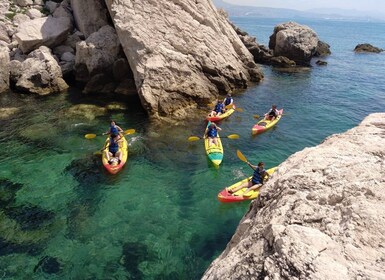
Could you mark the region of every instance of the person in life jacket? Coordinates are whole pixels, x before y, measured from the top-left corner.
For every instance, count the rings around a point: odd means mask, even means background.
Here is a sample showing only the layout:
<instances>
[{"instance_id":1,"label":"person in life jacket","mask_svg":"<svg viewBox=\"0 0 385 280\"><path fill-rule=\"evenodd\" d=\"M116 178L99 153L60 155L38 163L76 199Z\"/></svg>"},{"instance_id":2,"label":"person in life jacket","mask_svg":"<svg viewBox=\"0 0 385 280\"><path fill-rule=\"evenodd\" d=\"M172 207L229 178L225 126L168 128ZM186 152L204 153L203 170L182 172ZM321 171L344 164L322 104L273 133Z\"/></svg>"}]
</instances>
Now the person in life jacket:
<instances>
[{"instance_id":1,"label":"person in life jacket","mask_svg":"<svg viewBox=\"0 0 385 280\"><path fill-rule=\"evenodd\" d=\"M220 114L224 113L224 104L218 100L217 99L217 104L215 106L213 110L213 111L208 115L212 117L222 115Z\"/></svg>"},{"instance_id":2,"label":"person in life jacket","mask_svg":"<svg viewBox=\"0 0 385 280\"><path fill-rule=\"evenodd\" d=\"M277 118L279 114L279 110L278 112L277 107L276 105L272 105L272 108L264 115L266 120L271 120L271 121Z\"/></svg>"},{"instance_id":3,"label":"person in life jacket","mask_svg":"<svg viewBox=\"0 0 385 280\"><path fill-rule=\"evenodd\" d=\"M225 110L232 108L233 102L234 102L233 98L232 98L230 93L228 93L226 97L223 102L223 103Z\"/></svg>"},{"instance_id":4,"label":"person in life jacket","mask_svg":"<svg viewBox=\"0 0 385 280\"><path fill-rule=\"evenodd\" d=\"M207 129L206 136L208 139L208 145L211 146L212 144L217 145L218 145L218 140L217 138L218 134L218 130L221 130L221 128L215 124L216 123L211 122Z\"/></svg>"},{"instance_id":5,"label":"person in life jacket","mask_svg":"<svg viewBox=\"0 0 385 280\"><path fill-rule=\"evenodd\" d=\"M119 152L119 144L123 139L117 134L111 134L109 140L104 147L103 150L105 150L106 156L106 158L109 164L111 165L113 161L113 158L117 158L118 160L118 164L122 163L121 162L122 154L120 150ZM108 144L108 149L106 149L107 147Z\"/></svg>"},{"instance_id":6,"label":"person in life jacket","mask_svg":"<svg viewBox=\"0 0 385 280\"><path fill-rule=\"evenodd\" d=\"M266 180L269 176L269 175L264 168L264 164L263 162L259 162L257 166L251 164L251 163L247 162L247 163L254 171L252 178L248 182L244 183L237 187L233 189L228 189L227 191L231 194L232 194L243 188L247 187L247 189L242 193L246 195L249 191L259 189L263 184L264 180Z\"/></svg>"},{"instance_id":7,"label":"person in life jacket","mask_svg":"<svg viewBox=\"0 0 385 280\"><path fill-rule=\"evenodd\" d=\"M117 125L116 124L114 120L111 120L110 126L108 131L104 133L102 134L104 135L108 134L110 135L114 135L112 134L118 135L124 131Z\"/></svg>"}]
</instances>

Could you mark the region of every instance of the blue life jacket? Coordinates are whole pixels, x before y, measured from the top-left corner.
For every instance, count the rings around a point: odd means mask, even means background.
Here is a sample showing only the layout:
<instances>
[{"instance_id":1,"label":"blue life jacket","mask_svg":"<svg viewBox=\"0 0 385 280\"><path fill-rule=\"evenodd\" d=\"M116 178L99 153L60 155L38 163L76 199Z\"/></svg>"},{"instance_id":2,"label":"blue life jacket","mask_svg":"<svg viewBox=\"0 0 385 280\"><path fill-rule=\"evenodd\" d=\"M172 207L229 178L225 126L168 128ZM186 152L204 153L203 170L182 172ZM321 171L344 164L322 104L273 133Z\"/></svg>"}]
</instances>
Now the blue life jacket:
<instances>
[{"instance_id":1,"label":"blue life jacket","mask_svg":"<svg viewBox=\"0 0 385 280\"><path fill-rule=\"evenodd\" d=\"M109 150L111 153L115 153L117 152L119 148L119 144L117 142L116 143L112 137L110 137Z\"/></svg>"},{"instance_id":2,"label":"blue life jacket","mask_svg":"<svg viewBox=\"0 0 385 280\"><path fill-rule=\"evenodd\" d=\"M110 129L110 135L114 134L117 135L119 134L119 131L116 126L112 126L111 124Z\"/></svg>"},{"instance_id":3,"label":"blue life jacket","mask_svg":"<svg viewBox=\"0 0 385 280\"><path fill-rule=\"evenodd\" d=\"M254 184L261 184L263 181L262 175L266 172L265 169L261 170L260 170L258 166L253 173L252 182Z\"/></svg>"},{"instance_id":4,"label":"blue life jacket","mask_svg":"<svg viewBox=\"0 0 385 280\"><path fill-rule=\"evenodd\" d=\"M217 137L217 129L214 125L214 127L211 128L211 127L208 128L207 135L209 137Z\"/></svg>"},{"instance_id":5,"label":"blue life jacket","mask_svg":"<svg viewBox=\"0 0 385 280\"><path fill-rule=\"evenodd\" d=\"M219 103L215 105L215 107L214 111L217 113L222 112L223 108L224 107L222 103Z\"/></svg>"},{"instance_id":6,"label":"blue life jacket","mask_svg":"<svg viewBox=\"0 0 385 280\"><path fill-rule=\"evenodd\" d=\"M233 99L232 97L226 97L225 100L225 106L226 106L232 103Z\"/></svg>"}]
</instances>

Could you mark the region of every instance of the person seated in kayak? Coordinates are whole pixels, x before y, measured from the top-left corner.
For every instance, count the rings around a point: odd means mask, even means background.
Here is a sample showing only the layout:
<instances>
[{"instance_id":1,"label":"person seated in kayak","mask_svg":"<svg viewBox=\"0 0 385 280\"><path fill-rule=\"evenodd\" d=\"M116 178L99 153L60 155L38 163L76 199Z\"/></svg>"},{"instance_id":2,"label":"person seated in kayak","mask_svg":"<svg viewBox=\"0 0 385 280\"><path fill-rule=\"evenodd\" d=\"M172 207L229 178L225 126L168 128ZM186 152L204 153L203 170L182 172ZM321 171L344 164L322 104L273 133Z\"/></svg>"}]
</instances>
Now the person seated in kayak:
<instances>
[{"instance_id":1,"label":"person seated in kayak","mask_svg":"<svg viewBox=\"0 0 385 280\"><path fill-rule=\"evenodd\" d=\"M209 115L211 117L220 116L223 112L224 114L225 107L224 109L224 104L218 100L216 105L215 106L213 110Z\"/></svg>"},{"instance_id":2,"label":"person seated in kayak","mask_svg":"<svg viewBox=\"0 0 385 280\"><path fill-rule=\"evenodd\" d=\"M107 143L106 144L103 149L104 150L106 154L106 158L109 164L111 165L113 161L111 160L114 158L118 158L118 164L120 164L122 156L122 154L119 150L119 143L124 140L117 134L111 134L109 141L108 150L106 149Z\"/></svg>"},{"instance_id":3,"label":"person seated in kayak","mask_svg":"<svg viewBox=\"0 0 385 280\"><path fill-rule=\"evenodd\" d=\"M248 165L254 170L253 177L248 182L244 183L237 187L233 189L227 189L227 191L231 194L235 193L243 188L247 187L247 188L243 193L244 195L248 193L249 191L258 189L262 186L264 178L269 175L264 168L264 164L263 162L259 162L257 166L251 164L251 163L247 162Z\"/></svg>"},{"instance_id":4,"label":"person seated in kayak","mask_svg":"<svg viewBox=\"0 0 385 280\"><path fill-rule=\"evenodd\" d=\"M221 128L214 123L212 121L207 130L206 136L208 139L208 143L209 147L213 144L217 146L218 144L218 140L217 138L218 134L218 130L221 130Z\"/></svg>"},{"instance_id":5,"label":"person seated in kayak","mask_svg":"<svg viewBox=\"0 0 385 280\"><path fill-rule=\"evenodd\" d=\"M277 118L279 114L279 110L278 112L277 107L276 105L272 105L272 108L264 115L266 120L271 120L271 121Z\"/></svg>"},{"instance_id":6,"label":"person seated in kayak","mask_svg":"<svg viewBox=\"0 0 385 280\"><path fill-rule=\"evenodd\" d=\"M115 134L116 135L120 135L118 134L123 132L123 131L116 123L114 120L111 120L110 126L108 131L102 134L104 135L108 134L111 135Z\"/></svg>"},{"instance_id":7,"label":"person seated in kayak","mask_svg":"<svg viewBox=\"0 0 385 280\"><path fill-rule=\"evenodd\" d=\"M225 110L232 108L233 102L234 101L233 98L232 98L230 93L229 92L223 102Z\"/></svg>"}]
</instances>

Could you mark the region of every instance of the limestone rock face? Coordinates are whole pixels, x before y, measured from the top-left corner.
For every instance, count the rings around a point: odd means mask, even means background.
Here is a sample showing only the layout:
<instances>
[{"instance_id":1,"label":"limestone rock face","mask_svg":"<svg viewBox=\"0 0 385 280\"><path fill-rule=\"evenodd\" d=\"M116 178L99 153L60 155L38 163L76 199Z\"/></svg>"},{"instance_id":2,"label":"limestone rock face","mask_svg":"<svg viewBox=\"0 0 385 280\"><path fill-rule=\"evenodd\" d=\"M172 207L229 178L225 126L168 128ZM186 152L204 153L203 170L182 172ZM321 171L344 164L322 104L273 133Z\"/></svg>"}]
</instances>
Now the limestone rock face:
<instances>
[{"instance_id":1,"label":"limestone rock face","mask_svg":"<svg viewBox=\"0 0 385 280\"><path fill-rule=\"evenodd\" d=\"M107 25L101 28L88 37L85 41L82 41L76 45L76 58L75 62L76 74L76 79L85 82L89 81L91 77L99 73L104 72L107 68L112 68L113 64L117 59L120 48L120 42L113 27Z\"/></svg>"},{"instance_id":2,"label":"limestone rock face","mask_svg":"<svg viewBox=\"0 0 385 280\"><path fill-rule=\"evenodd\" d=\"M270 37L269 46L274 52L274 56L284 56L294 61L299 65L309 65L310 61L312 57L316 52L319 40L317 35L312 29L307 26L301 25L294 22L288 22L276 26L273 33Z\"/></svg>"},{"instance_id":3,"label":"limestone rock face","mask_svg":"<svg viewBox=\"0 0 385 280\"><path fill-rule=\"evenodd\" d=\"M293 155L278 167L277 171L262 189L260 197L252 202L248 212L241 221L236 232L224 251L209 267L202 279L362 279L385 279L385 202L385 113L377 113L369 116L357 127L339 135L331 136L317 147L307 148Z\"/></svg>"},{"instance_id":4,"label":"limestone rock face","mask_svg":"<svg viewBox=\"0 0 385 280\"><path fill-rule=\"evenodd\" d=\"M103 0L71 0L71 5L77 28L84 34L86 38L93 33L97 31L102 27L109 24L108 19L108 13L107 9Z\"/></svg>"},{"instance_id":5,"label":"limestone rock face","mask_svg":"<svg viewBox=\"0 0 385 280\"><path fill-rule=\"evenodd\" d=\"M62 78L62 74L61 69L57 62L52 55L50 49L42 45L40 48L30 53L27 59L20 64L18 61L19 66L15 65L15 68L19 68L18 73L12 73L13 79L16 79L16 88L21 91L33 93L40 95L46 95L51 93L63 91L69 87Z\"/></svg>"},{"instance_id":6,"label":"limestone rock face","mask_svg":"<svg viewBox=\"0 0 385 280\"><path fill-rule=\"evenodd\" d=\"M9 64L10 60L9 51L7 47L1 46L0 47L0 93L5 91L9 89L10 71Z\"/></svg>"},{"instance_id":7,"label":"limestone rock face","mask_svg":"<svg viewBox=\"0 0 385 280\"><path fill-rule=\"evenodd\" d=\"M228 22L225 16L217 12L211 1L201 0L161 0L157 1L145 0L105 0L121 43L134 75L136 85L143 106L152 117L159 118L182 118L187 116L188 110L197 106L197 104L207 103L217 97L219 92L223 90L222 94L235 89L247 87L248 80L257 81L261 80L263 76L254 62L252 57Z\"/></svg>"},{"instance_id":8,"label":"limestone rock face","mask_svg":"<svg viewBox=\"0 0 385 280\"><path fill-rule=\"evenodd\" d=\"M14 35L19 44L19 48L25 53L27 53L41 46L46 46L51 48L60 44L65 41L72 27L71 21L68 17L64 17L56 18L50 16L48 17L38 18L33 20L29 20L24 22L19 25L18 32Z\"/></svg>"}]
</instances>

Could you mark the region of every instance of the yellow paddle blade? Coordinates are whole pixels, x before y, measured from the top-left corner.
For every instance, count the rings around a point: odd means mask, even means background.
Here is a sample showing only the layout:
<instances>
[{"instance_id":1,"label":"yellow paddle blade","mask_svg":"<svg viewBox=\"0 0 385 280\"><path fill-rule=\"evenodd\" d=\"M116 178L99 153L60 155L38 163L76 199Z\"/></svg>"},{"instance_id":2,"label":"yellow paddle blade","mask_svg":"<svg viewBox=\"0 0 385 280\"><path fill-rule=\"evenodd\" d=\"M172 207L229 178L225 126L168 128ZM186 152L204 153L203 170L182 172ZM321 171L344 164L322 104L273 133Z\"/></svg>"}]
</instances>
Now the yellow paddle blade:
<instances>
[{"instance_id":1,"label":"yellow paddle blade","mask_svg":"<svg viewBox=\"0 0 385 280\"><path fill-rule=\"evenodd\" d=\"M87 139L92 139L96 137L96 134L86 134L84 137Z\"/></svg>"},{"instance_id":2,"label":"yellow paddle blade","mask_svg":"<svg viewBox=\"0 0 385 280\"><path fill-rule=\"evenodd\" d=\"M232 135L228 135L227 138L232 139L238 139L241 137L237 134L230 134Z\"/></svg>"},{"instance_id":3,"label":"yellow paddle blade","mask_svg":"<svg viewBox=\"0 0 385 280\"><path fill-rule=\"evenodd\" d=\"M256 114L253 116L253 117L257 119L260 118L260 115Z\"/></svg>"},{"instance_id":4,"label":"yellow paddle blade","mask_svg":"<svg viewBox=\"0 0 385 280\"><path fill-rule=\"evenodd\" d=\"M135 129L129 129L124 131L124 135L134 134L136 132Z\"/></svg>"},{"instance_id":5,"label":"yellow paddle blade","mask_svg":"<svg viewBox=\"0 0 385 280\"><path fill-rule=\"evenodd\" d=\"M240 150L237 150L237 155L240 160L247 163L248 162L246 157L244 156Z\"/></svg>"},{"instance_id":6,"label":"yellow paddle blade","mask_svg":"<svg viewBox=\"0 0 385 280\"><path fill-rule=\"evenodd\" d=\"M230 109L233 108L233 104L230 104L225 106L226 109Z\"/></svg>"},{"instance_id":7,"label":"yellow paddle blade","mask_svg":"<svg viewBox=\"0 0 385 280\"><path fill-rule=\"evenodd\" d=\"M243 112L244 110L241 108L237 108L239 107L235 108L235 110L239 112Z\"/></svg>"},{"instance_id":8,"label":"yellow paddle blade","mask_svg":"<svg viewBox=\"0 0 385 280\"><path fill-rule=\"evenodd\" d=\"M189 142L196 141L202 138L199 137L197 136L190 136L188 139Z\"/></svg>"}]
</instances>

